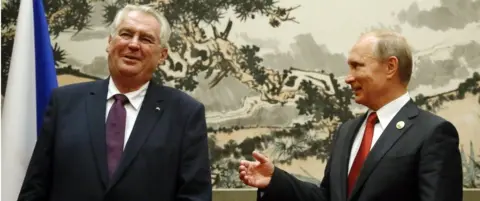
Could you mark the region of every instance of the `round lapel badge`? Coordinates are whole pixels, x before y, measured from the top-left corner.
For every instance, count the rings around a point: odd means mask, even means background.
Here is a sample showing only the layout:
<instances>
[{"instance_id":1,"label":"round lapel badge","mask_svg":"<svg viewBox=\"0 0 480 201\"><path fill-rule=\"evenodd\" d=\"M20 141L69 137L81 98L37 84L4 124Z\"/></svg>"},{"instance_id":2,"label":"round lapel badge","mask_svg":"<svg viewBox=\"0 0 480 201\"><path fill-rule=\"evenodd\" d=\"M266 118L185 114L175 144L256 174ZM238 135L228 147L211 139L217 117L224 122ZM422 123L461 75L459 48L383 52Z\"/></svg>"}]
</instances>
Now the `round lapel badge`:
<instances>
[{"instance_id":1,"label":"round lapel badge","mask_svg":"<svg viewBox=\"0 0 480 201\"><path fill-rule=\"evenodd\" d=\"M399 121L398 123L397 121L396 128L398 129L402 129L405 125L404 121Z\"/></svg>"}]
</instances>

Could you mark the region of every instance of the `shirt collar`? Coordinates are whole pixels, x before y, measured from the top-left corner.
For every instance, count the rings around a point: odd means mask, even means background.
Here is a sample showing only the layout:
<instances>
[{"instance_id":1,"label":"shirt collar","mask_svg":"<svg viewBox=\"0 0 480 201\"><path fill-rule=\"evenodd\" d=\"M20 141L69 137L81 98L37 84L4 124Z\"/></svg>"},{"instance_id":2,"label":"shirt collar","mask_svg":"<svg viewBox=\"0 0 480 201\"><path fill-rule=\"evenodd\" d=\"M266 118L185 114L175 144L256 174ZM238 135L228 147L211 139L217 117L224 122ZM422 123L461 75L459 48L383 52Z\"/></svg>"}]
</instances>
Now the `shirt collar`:
<instances>
[{"instance_id":1,"label":"shirt collar","mask_svg":"<svg viewBox=\"0 0 480 201\"><path fill-rule=\"evenodd\" d=\"M140 107L144 97L150 81L143 85L138 89L134 91L123 94L128 98L130 104L134 107L135 110L139 110ZM119 94L121 94L118 89L113 82L112 78L110 76L109 81L107 97L107 100L111 99L114 95Z\"/></svg>"},{"instance_id":2,"label":"shirt collar","mask_svg":"<svg viewBox=\"0 0 480 201\"><path fill-rule=\"evenodd\" d=\"M410 99L410 96L408 92L401 96L385 105L383 107L376 111L378 116L379 122L382 128L385 129L390 122L394 117L401 109ZM369 114L374 111L370 110Z\"/></svg>"}]
</instances>

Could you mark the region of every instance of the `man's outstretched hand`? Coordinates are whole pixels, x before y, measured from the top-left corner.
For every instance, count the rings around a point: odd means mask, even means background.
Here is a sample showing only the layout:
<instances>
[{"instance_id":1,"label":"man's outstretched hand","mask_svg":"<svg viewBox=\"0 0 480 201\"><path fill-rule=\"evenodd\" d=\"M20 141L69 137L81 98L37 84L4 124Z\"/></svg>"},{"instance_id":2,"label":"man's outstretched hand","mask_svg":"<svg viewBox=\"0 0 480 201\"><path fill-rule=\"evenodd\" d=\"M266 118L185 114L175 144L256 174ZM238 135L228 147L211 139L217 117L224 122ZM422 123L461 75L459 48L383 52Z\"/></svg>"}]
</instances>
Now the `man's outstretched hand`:
<instances>
[{"instance_id":1,"label":"man's outstretched hand","mask_svg":"<svg viewBox=\"0 0 480 201\"><path fill-rule=\"evenodd\" d=\"M274 170L274 166L272 162L265 156L255 151L251 154L257 161L248 161L244 160L240 161L239 171L239 175L240 180L247 185L258 188L264 188L268 186L271 180Z\"/></svg>"}]
</instances>

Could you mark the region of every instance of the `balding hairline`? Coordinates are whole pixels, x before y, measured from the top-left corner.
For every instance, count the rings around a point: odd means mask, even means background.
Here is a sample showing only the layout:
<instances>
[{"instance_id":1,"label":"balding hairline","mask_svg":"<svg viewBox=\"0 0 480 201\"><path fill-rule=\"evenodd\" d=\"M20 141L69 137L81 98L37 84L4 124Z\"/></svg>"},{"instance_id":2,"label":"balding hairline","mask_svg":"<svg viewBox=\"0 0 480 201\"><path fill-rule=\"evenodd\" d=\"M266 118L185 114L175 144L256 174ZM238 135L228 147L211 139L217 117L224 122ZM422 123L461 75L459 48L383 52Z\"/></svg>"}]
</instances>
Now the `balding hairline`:
<instances>
[{"instance_id":1,"label":"balding hairline","mask_svg":"<svg viewBox=\"0 0 480 201\"><path fill-rule=\"evenodd\" d=\"M170 38L171 34L171 29L170 25L164 15L153 8L147 5L135 5L129 4L125 6L125 7L118 11L110 27L110 35L113 36L117 33L119 24L120 24L127 14L134 11L138 11L140 12L148 15L154 17L159 24L160 26L160 30L159 35L160 45L165 48L169 47L168 46L168 42Z\"/></svg>"},{"instance_id":2,"label":"balding hairline","mask_svg":"<svg viewBox=\"0 0 480 201\"><path fill-rule=\"evenodd\" d=\"M405 38L401 35L393 31L382 29L379 30L374 30L366 33L361 36L361 38L365 39L370 36L376 38L373 44L373 53L376 58L381 61L385 61L390 57L394 56L398 59L399 71L400 80L407 86L411 78L412 71L413 65L412 52L410 46Z\"/></svg>"}]
</instances>

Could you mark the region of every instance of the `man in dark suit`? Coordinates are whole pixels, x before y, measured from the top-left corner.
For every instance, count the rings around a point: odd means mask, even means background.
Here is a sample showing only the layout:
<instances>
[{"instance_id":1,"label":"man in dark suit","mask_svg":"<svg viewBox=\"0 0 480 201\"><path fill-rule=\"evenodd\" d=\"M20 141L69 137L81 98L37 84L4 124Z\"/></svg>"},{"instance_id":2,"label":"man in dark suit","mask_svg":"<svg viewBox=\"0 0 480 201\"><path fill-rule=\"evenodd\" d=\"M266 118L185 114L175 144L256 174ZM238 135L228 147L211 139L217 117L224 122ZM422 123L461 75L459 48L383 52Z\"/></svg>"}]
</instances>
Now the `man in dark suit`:
<instances>
[{"instance_id":1,"label":"man in dark suit","mask_svg":"<svg viewBox=\"0 0 480 201\"><path fill-rule=\"evenodd\" d=\"M255 162L241 161L239 169L240 178L245 184L259 188L259 198L263 201L294 200L313 201L462 201L462 166L459 151L459 137L456 129L449 121L418 108L412 101L407 91L407 87L412 71L412 60L411 51L405 39L396 33L388 31L373 31L362 36L350 51L348 62L350 69L346 81L354 91L356 102L365 106L369 109L364 115L341 124L334 135L333 147L320 186L301 181L279 168L275 167L269 159L258 152L254 152Z\"/></svg>"},{"instance_id":2,"label":"man in dark suit","mask_svg":"<svg viewBox=\"0 0 480 201\"><path fill-rule=\"evenodd\" d=\"M155 68L167 58L167 45L170 33L170 27L164 17L150 7L128 5L118 13L114 21L108 47L108 65L111 76L105 80L71 85L58 88L54 91L44 119L43 129L37 141L18 200L33 201L171 201L210 201L212 191L204 105L182 92L169 87L156 84L151 81Z\"/></svg>"}]
</instances>

